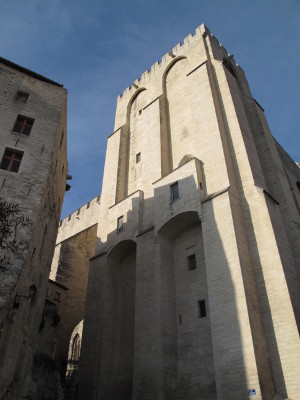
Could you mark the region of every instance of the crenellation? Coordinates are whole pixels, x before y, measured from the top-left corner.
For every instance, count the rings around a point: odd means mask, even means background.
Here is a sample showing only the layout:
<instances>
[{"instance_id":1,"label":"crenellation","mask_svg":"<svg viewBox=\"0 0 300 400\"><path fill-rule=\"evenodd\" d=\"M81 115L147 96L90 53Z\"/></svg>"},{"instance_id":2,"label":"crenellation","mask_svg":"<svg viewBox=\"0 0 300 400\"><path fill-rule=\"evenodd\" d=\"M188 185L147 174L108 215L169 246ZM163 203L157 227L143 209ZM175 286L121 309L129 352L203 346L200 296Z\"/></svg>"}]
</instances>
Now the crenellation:
<instances>
[{"instance_id":1,"label":"crenellation","mask_svg":"<svg viewBox=\"0 0 300 400\"><path fill-rule=\"evenodd\" d=\"M180 42L175 46L173 47L172 52L176 54L180 49L182 45Z\"/></svg>"},{"instance_id":2,"label":"crenellation","mask_svg":"<svg viewBox=\"0 0 300 400\"><path fill-rule=\"evenodd\" d=\"M149 69L147 69L141 76L141 81L145 81L144 82L148 79L149 75Z\"/></svg>"},{"instance_id":3,"label":"crenellation","mask_svg":"<svg viewBox=\"0 0 300 400\"><path fill-rule=\"evenodd\" d=\"M137 84L142 81L144 85L147 82L152 78L154 78L155 73L161 73L161 66L164 66L170 62L179 52L183 54L187 46L195 40L199 40L199 36L204 32L210 32L203 24L195 30L195 34L191 33L185 38L183 43L179 42L176 46L172 48L172 51L169 51L161 57L161 59L155 62L151 67L141 74L142 75L133 82ZM120 101L128 101L128 96L131 96L132 85L129 85L117 98L117 102L120 103Z\"/></svg>"},{"instance_id":4,"label":"crenellation","mask_svg":"<svg viewBox=\"0 0 300 400\"><path fill-rule=\"evenodd\" d=\"M154 73L160 66L160 65L159 61L156 61L151 67L150 69L150 73Z\"/></svg>"},{"instance_id":5,"label":"crenellation","mask_svg":"<svg viewBox=\"0 0 300 400\"><path fill-rule=\"evenodd\" d=\"M186 45L190 44L190 43L194 36L191 32L190 34L185 37L184 40L184 45Z\"/></svg>"},{"instance_id":6,"label":"crenellation","mask_svg":"<svg viewBox=\"0 0 300 400\"><path fill-rule=\"evenodd\" d=\"M172 58L169 51L168 53L167 51L167 53L163 55L161 59L162 63L162 64L166 64L167 63L171 60L172 60Z\"/></svg>"},{"instance_id":7,"label":"crenellation","mask_svg":"<svg viewBox=\"0 0 300 400\"><path fill-rule=\"evenodd\" d=\"M98 215L100 204L101 195L98 195L89 202L85 203L83 206L76 210L71 214L65 217L60 223L57 235L56 242L57 244L69 237L71 237L80 232L98 223Z\"/></svg>"}]
</instances>

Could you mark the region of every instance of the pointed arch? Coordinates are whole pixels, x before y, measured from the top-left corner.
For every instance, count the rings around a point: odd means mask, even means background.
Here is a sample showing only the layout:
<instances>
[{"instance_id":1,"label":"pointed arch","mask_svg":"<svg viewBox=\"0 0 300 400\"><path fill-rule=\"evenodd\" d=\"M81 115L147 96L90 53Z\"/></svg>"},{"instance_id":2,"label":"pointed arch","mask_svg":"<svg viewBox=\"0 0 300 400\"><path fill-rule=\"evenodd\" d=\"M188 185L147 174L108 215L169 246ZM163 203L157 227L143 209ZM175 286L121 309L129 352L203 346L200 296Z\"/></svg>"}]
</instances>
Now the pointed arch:
<instances>
[{"instance_id":1,"label":"pointed arch","mask_svg":"<svg viewBox=\"0 0 300 400\"><path fill-rule=\"evenodd\" d=\"M165 88L167 75L171 68L179 61L188 58L185 56L179 56L177 57L176 57L169 63L164 72L162 78L163 92L165 92Z\"/></svg>"},{"instance_id":2,"label":"pointed arch","mask_svg":"<svg viewBox=\"0 0 300 400\"><path fill-rule=\"evenodd\" d=\"M192 154L186 154L181 160L178 165L178 167L182 166L183 165L192 159L195 158Z\"/></svg>"},{"instance_id":3,"label":"pointed arch","mask_svg":"<svg viewBox=\"0 0 300 400\"><path fill-rule=\"evenodd\" d=\"M146 87L141 87L136 90L130 99L127 106L126 124L129 124L130 117L130 113L132 105L132 104L136 98L137 98L140 93L148 89L144 88Z\"/></svg>"}]
</instances>

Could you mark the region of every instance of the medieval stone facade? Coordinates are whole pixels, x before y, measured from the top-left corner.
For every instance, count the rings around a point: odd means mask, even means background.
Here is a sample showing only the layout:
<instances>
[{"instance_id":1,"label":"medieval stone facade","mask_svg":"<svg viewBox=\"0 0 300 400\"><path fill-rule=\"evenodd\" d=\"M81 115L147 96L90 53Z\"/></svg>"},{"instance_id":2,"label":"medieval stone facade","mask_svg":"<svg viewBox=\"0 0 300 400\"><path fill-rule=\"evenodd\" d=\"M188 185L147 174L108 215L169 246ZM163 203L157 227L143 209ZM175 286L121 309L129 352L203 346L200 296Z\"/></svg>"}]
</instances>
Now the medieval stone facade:
<instances>
[{"instance_id":1,"label":"medieval stone facade","mask_svg":"<svg viewBox=\"0 0 300 400\"><path fill-rule=\"evenodd\" d=\"M90 265L79 370L77 399L87 399L181 399L240 400L250 398L269 400L276 398L298 399L300 391L299 305L299 238L300 170L271 135L261 106L253 99L243 71L205 26L201 25L195 33L176 46L138 79L118 98L114 133L108 139L95 251Z\"/></svg>"},{"instance_id":2,"label":"medieval stone facade","mask_svg":"<svg viewBox=\"0 0 300 400\"><path fill-rule=\"evenodd\" d=\"M196 32L177 45L138 79L118 98L114 132L109 135L101 198L93 201L91 210L86 206L65 219L60 227L50 280L67 287L59 310L64 316L58 329L57 358L65 366L68 360L68 379L76 369L76 379L68 385L67 398L86 400L174 400L242 400L252 397L258 400L299 399L300 387L299 307L300 207L300 169L271 135L262 107L252 97L244 72L205 26L201 25ZM83 334L81 321L83 310L78 301L85 302ZM84 297L87 272L88 276L86 301ZM71 341L68 355L68 337Z\"/></svg>"},{"instance_id":3,"label":"medieval stone facade","mask_svg":"<svg viewBox=\"0 0 300 400\"><path fill-rule=\"evenodd\" d=\"M30 223L27 227L18 230L16 239L20 246L18 254L11 254L11 264L0 272L0 399L19 399L26 381L34 350L42 316L61 209L65 191L68 167L66 153L66 111L67 91L61 85L0 57L0 197L4 200L19 204L21 214L29 218ZM4 249L0 250L2 257Z\"/></svg>"}]
</instances>

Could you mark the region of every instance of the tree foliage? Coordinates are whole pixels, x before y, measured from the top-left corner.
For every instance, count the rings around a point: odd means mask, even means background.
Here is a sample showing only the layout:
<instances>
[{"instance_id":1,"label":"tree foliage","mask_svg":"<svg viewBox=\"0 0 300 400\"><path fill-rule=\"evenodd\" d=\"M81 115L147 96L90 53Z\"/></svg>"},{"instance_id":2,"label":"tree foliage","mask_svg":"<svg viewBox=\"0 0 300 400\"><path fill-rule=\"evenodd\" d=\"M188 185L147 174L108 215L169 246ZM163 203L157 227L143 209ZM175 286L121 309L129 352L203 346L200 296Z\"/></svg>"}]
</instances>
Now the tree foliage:
<instances>
[{"instance_id":1,"label":"tree foliage","mask_svg":"<svg viewBox=\"0 0 300 400\"><path fill-rule=\"evenodd\" d=\"M9 202L0 198L0 272L6 272L11 264L11 255L17 255L20 251L20 244L17 238L17 234L19 229L27 226L31 223L29 218L22 215L19 204L13 202Z\"/></svg>"}]
</instances>

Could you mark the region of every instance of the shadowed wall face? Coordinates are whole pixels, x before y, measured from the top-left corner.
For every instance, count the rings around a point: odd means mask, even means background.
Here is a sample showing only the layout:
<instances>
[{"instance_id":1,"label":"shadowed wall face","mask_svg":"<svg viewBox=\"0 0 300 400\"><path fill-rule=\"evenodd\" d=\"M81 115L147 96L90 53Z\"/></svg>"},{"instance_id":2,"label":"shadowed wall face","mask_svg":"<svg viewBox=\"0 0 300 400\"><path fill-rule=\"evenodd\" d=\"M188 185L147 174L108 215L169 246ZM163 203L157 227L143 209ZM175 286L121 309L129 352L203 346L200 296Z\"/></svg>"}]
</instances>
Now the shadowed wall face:
<instances>
[{"instance_id":1,"label":"shadowed wall face","mask_svg":"<svg viewBox=\"0 0 300 400\"><path fill-rule=\"evenodd\" d=\"M108 398L116 400L128 400L132 398L133 372L134 334L135 310L135 287L136 265L136 248L129 246L125 249L125 253L120 258L117 249L110 254L109 261L109 272L112 288L112 313L111 317L114 325L113 334L113 339L111 351L111 378L108 389Z\"/></svg>"},{"instance_id":2,"label":"shadowed wall face","mask_svg":"<svg viewBox=\"0 0 300 400\"><path fill-rule=\"evenodd\" d=\"M190 226L186 226L187 214L180 214L163 227L160 239L161 247L163 287L162 291L163 301L162 305L163 321L163 335L165 382L165 390L171 396L175 396L179 399L199 399L199 392L203 399L216 399L216 392L210 324L206 278L206 272L201 224L195 214L195 221L191 217Z\"/></svg>"},{"instance_id":3,"label":"shadowed wall face","mask_svg":"<svg viewBox=\"0 0 300 400\"><path fill-rule=\"evenodd\" d=\"M201 225L200 223L184 230L174 241L174 249L176 293L177 322L178 342L178 381L177 398L182 400L187 399L199 399L199 392L202 399L215 399L216 395L212 345L208 301L208 296L206 280L206 272Z\"/></svg>"}]
</instances>

